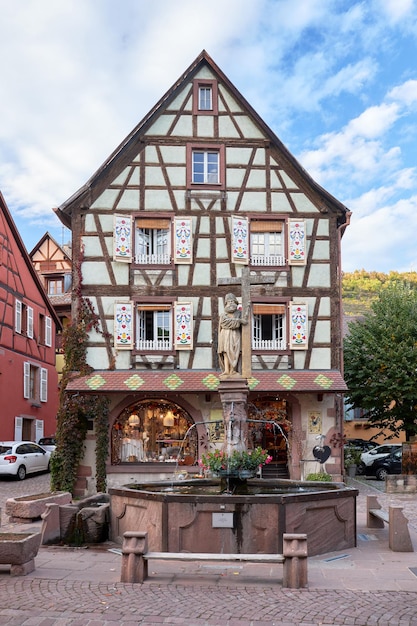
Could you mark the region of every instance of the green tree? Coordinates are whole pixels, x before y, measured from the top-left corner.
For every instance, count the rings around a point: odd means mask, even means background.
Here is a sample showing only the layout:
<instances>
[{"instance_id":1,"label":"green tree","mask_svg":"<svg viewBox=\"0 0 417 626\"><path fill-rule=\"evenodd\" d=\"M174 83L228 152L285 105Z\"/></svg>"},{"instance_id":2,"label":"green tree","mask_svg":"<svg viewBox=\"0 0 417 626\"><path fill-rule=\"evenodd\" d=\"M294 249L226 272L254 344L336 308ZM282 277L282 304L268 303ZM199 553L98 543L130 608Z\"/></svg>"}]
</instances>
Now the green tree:
<instances>
[{"instance_id":1,"label":"green tree","mask_svg":"<svg viewBox=\"0 0 417 626\"><path fill-rule=\"evenodd\" d=\"M417 289L402 282L393 282L381 290L378 298L371 306L371 311L360 320L353 322L349 325L349 333L344 342L345 379L349 390L346 395L347 403L354 408L364 409L368 420L372 425L389 430L395 435L405 431L407 441L417 432Z\"/></svg>"}]
</instances>

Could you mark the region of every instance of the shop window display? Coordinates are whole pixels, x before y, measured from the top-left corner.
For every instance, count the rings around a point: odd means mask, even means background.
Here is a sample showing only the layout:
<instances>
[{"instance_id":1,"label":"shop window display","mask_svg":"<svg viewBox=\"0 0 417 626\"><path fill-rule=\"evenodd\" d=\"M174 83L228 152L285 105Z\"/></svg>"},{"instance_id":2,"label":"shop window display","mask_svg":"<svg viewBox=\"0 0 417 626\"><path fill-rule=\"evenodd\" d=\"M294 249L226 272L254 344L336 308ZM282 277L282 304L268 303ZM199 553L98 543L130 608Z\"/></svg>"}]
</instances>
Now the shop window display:
<instances>
[{"instance_id":1,"label":"shop window display","mask_svg":"<svg viewBox=\"0 0 417 626\"><path fill-rule=\"evenodd\" d=\"M190 416L182 409L175 404L162 400L160 401L145 401L135 404L124 411L115 422L112 429L112 464L157 462L164 463L175 463L191 465L197 461L197 437L196 428L189 429L194 423Z\"/></svg>"}]
</instances>

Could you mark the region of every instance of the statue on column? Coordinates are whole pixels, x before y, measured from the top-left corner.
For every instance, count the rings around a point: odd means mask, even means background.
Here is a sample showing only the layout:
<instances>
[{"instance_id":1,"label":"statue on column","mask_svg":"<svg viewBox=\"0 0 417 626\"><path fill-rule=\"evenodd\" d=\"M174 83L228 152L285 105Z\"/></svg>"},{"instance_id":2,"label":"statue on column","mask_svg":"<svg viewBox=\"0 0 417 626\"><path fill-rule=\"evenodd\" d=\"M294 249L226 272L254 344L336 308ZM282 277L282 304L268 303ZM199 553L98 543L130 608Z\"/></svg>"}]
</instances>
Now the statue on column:
<instances>
[{"instance_id":1,"label":"statue on column","mask_svg":"<svg viewBox=\"0 0 417 626\"><path fill-rule=\"evenodd\" d=\"M241 349L241 329L242 325L247 325L248 321L248 310L243 317L241 312L238 308L238 301L234 294L230 293L225 296L224 312L220 315L218 331L218 353L220 366L222 370L221 377L239 376L239 361Z\"/></svg>"}]
</instances>

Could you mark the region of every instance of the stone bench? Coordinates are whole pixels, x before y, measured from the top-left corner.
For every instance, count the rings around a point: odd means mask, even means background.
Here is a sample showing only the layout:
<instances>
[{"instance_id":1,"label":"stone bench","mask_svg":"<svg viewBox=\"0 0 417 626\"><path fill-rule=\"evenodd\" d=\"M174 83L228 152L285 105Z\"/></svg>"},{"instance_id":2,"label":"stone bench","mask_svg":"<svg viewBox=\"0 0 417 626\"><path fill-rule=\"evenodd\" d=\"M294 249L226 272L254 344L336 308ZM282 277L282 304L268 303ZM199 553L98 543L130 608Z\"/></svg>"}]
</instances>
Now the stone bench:
<instances>
[{"instance_id":1,"label":"stone bench","mask_svg":"<svg viewBox=\"0 0 417 626\"><path fill-rule=\"evenodd\" d=\"M401 552L413 552L414 550L411 540L408 527L408 519L403 515L403 506L393 505L389 506L388 512L382 510L381 506L376 496L372 495L367 495L367 528L383 528L386 522L389 526L389 546L392 551Z\"/></svg>"},{"instance_id":2,"label":"stone bench","mask_svg":"<svg viewBox=\"0 0 417 626\"><path fill-rule=\"evenodd\" d=\"M283 538L283 554L230 554L175 552L148 552L148 538L146 532L126 531L123 536L121 578L121 582L132 583L143 583L148 576L148 561L152 559L163 560L173 560L185 562L207 561L226 562L234 561L241 562L276 563L283 563L283 588L307 588L307 536L303 534L294 534L284 533Z\"/></svg>"}]
</instances>

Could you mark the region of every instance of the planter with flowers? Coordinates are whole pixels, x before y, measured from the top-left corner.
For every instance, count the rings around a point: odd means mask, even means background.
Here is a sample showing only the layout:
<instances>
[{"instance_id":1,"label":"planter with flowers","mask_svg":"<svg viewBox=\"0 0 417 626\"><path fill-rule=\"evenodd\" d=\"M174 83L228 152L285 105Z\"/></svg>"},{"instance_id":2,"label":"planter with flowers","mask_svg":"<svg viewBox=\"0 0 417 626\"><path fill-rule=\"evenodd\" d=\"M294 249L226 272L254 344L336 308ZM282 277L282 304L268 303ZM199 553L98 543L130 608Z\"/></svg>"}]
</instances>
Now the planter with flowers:
<instances>
[{"instance_id":1,"label":"planter with flowers","mask_svg":"<svg viewBox=\"0 0 417 626\"><path fill-rule=\"evenodd\" d=\"M260 447L250 450L233 450L229 456L225 451L217 450L203 455L199 464L203 471L209 471L215 476L223 478L236 478L240 480L244 480L254 477L261 466L270 462L272 458L267 452Z\"/></svg>"}]
</instances>

